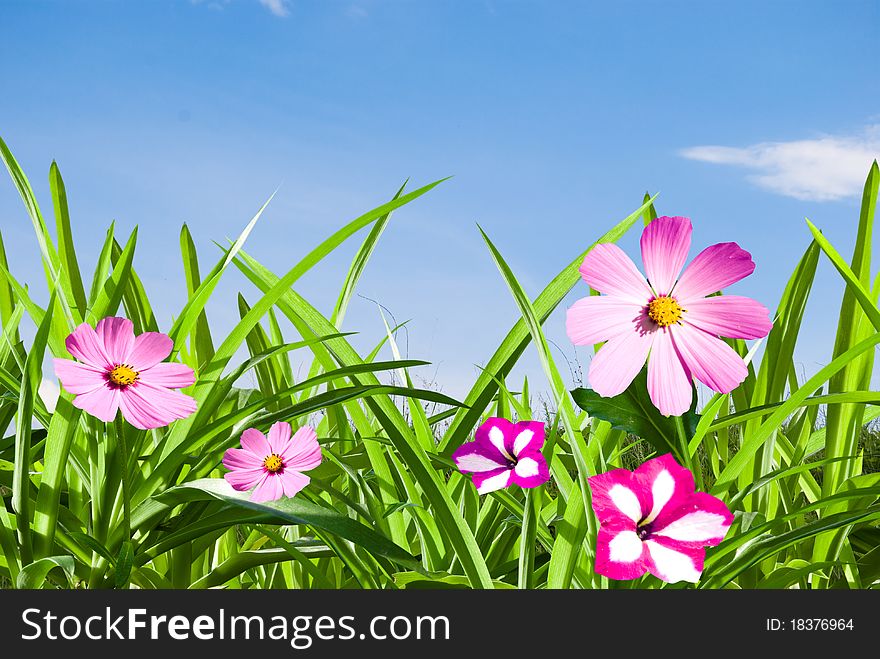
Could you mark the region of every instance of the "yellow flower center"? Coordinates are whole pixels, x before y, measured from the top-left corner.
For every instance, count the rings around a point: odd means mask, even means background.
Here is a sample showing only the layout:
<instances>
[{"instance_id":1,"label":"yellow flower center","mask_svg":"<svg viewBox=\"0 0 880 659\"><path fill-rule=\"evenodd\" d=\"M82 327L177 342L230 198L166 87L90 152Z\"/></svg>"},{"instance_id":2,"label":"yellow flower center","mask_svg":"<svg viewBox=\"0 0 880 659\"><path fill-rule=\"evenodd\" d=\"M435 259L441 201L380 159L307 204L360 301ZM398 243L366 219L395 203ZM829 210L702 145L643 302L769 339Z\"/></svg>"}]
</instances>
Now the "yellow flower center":
<instances>
[{"instance_id":1,"label":"yellow flower center","mask_svg":"<svg viewBox=\"0 0 880 659\"><path fill-rule=\"evenodd\" d=\"M132 384L137 381L139 377L139 373L130 366L125 364L119 364L112 369L109 374L110 381L116 385L124 387Z\"/></svg>"},{"instance_id":2,"label":"yellow flower center","mask_svg":"<svg viewBox=\"0 0 880 659\"><path fill-rule=\"evenodd\" d=\"M661 327L665 327L671 325L680 321L685 310L682 309L675 298L667 296L661 296L655 298L649 303L647 312L650 319L656 323Z\"/></svg>"},{"instance_id":3,"label":"yellow flower center","mask_svg":"<svg viewBox=\"0 0 880 659\"><path fill-rule=\"evenodd\" d=\"M282 460L280 456L274 453L265 458L263 465L271 473L276 473L282 470L284 465Z\"/></svg>"}]
</instances>

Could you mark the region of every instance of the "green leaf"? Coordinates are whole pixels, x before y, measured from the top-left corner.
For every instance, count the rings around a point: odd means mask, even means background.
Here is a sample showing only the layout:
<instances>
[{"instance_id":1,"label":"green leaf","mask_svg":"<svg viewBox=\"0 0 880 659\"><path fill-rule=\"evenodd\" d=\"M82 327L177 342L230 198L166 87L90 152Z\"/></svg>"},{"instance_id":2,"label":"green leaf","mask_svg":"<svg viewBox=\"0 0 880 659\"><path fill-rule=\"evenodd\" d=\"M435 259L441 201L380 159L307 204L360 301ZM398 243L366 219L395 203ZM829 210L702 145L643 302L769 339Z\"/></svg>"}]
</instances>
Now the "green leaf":
<instances>
[{"instance_id":1,"label":"green leaf","mask_svg":"<svg viewBox=\"0 0 880 659\"><path fill-rule=\"evenodd\" d=\"M658 453L674 453L683 464L690 464L690 457L681 455L674 418L662 415L651 401L648 393L646 369L643 369L625 392L613 397L602 397L591 389L579 388L572 391L572 397L579 407L591 416L609 422L614 429L618 429L637 436L649 442ZM684 414L682 418L688 440L693 437L701 417L696 412L696 395L690 410Z\"/></svg>"},{"instance_id":2,"label":"green leaf","mask_svg":"<svg viewBox=\"0 0 880 659\"><path fill-rule=\"evenodd\" d=\"M69 584L73 582L74 578L75 562L73 556L52 556L39 559L31 563L22 569L16 580L16 588L21 589L38 589L42 587L51 571L56 568L61 568L67 579Z\"/></svg>"},{"instance_id":3,"label":"green leaf","mask_svg":"<svg viewBox=\"0 0 880 659\"><path fill-rule=\"evenodd\" d=\"M115 578L114 580L115 588L122 589L127 587L131 573L134 561L134 552L131 540L125 540L122 544L115 561Z\"/></svg>"}]
</instances>

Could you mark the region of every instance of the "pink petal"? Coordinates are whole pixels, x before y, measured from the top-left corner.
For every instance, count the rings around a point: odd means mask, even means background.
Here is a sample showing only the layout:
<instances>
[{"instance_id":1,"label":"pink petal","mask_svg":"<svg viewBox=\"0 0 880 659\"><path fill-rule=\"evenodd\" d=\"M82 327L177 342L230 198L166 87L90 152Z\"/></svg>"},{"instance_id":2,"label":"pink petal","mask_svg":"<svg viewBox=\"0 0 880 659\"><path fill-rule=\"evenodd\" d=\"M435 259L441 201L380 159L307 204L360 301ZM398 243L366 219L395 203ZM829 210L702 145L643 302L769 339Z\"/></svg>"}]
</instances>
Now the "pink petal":
<instances>
[{"instance_id":1,"label":"pink petal","mask_svg":"<svg viewBox=\"0 0 880 659\"><path fill-rule=\"evenodd\" d=\"M634 473L634 479L647 501L645 508L646 514L641 523L647 524L659 519L658 524L663 524L661 517L689 502L694 494L695 488L693 475L690 470L678 464L671 454L665 454L647 461L638 467Z\"/></svg>"},{"instance_id":2,"label":"pink petal","mask_svg":"<svg viewBox=\"0 0 880 659\"><path fill-rule=\"evenodd\" d=\"M709 246L697 255L687 267L673 290L674 295L687 309L687 303L696 298L701 298L718 291L744 278L753 272L755 267L750 254L735 243L731 242Z\"/></svg>"},{"instance_id":3,"label":"pink petal","mask_svg":"<svg viewBox=\"0 0 880 659\"><path fill-rule=\"evenodd\" d=\"M692 229L690 220L685 217L664 217L655 218L643 231L640 242L643 262L648 281L657 295L669 295L684 265L691 242Z\"/></svg>"},{"instance_id":4,"label":"pink petal","mask_svg":"<svg viewBox=\"0 0 880 659\"><path fill-rule=\"evenodd\" d=\"M548 466L546 461L540 451L531 451L523 454L519 457L516 465L510 477L510 482L524 488L532 488L537 487L547 482L550 477Z\"/></svg>"},{"instance_id":5,"label":"pink petal","mask_svg":"<svg viewBox=\"0 0 880 659\"><path fill-rule=\"evenodd\" d=\"M223 464L227 469L234 470L263 469L263 460L247 450L231 448L225 451L223 459Z\"/></svg>"},{"instance_id":6,"label":"pink petal","mask_svg":"<svg viewBox=\"0 0 880 659\"><path fill-rule=\"evenodd\" d=\"M514 456L519 457L526 454L541 450L544 444L545 438L545 427L543 422L537 421L520 421L515 424L514 428L512 446L512 452Z\"/></svg>"},{"instance_id":7,"label":"pink petal","mask_svg":"<svg viewBox=\"0 0 880 659\"><path fill-rule=\"evenodd\" d=\"M463 444L452 454L452 458L461 473L472 473L489 472L508 468L508 461L500 455L497 451L488 449L481 443L475 441Z\"/></svg>"},{"instance_id":8,"label":"pink petal","mask_svg":"<svg viewBox=\"0 0 880 659\"><path fill-rule=\"evenodd\" d=\"M140 429L152 429L166 426L176 420L186 418L196 411L196 400L191 397L174 390L154 386L146 382L138 382L137 384L121 389L120 407L126 420L132 425Z\"/></svg>"},{"instance_id":9,"label":"pink petal","mask_svg":"<svg viewBox=\"0 0 880 659\"><path fill-rule=\"evenodd\" d=\"M631 326L631 330L609 340L592 359L589 370L589 382L593 389L603 397L613 397L623 392L629 385L645 364L656 333L656 328L644 315L637 324Z\"/></svg>"},{"instance_id":10,"label":"pink petal","mask_svg":"<svg viewBox=\"0 0 880 659\"><path fill-rule=\"evenodd\" d=\"M267 437L268 442L272 450L271 452L281 455L283 450L286 449L291 437L291 425L286 422L280 421L273 424L270 428Z\"/></svg>"},{"instance_id":11,"label":"pink petal","mask_svg":"<svg viewBox=\"0 0 880 659\"><path fill-rule=\"evenodd\" d=\"M249 428L244 431L241 436L241 445L245 450L250 452L259 457L261 461L273 453L272 448L264 434L253 428Z\"/></svg>"},{"instance_id":12,"label":"pink petal","mask_svg":"<svg viewBox=\"0 0 880 659\"><path fill-rule=\"evenodd\" d=\"M496 455L496 461L503 463L514 460L513 446L514 442L514 437L518 434L514 425L510 420L500 417L489 417L477 430L475 434L475 442L481 445L488 451L487 455L492 454Z\"/></svg>"},{"instance_id":13,"label":"pink petal","mask_svg":"<svg viewBox=\"0 0 880 659\"><path fill-rule=\"evenodd\" d=\"M650 509L649 490L645 490L643 484L633 477L633 473L625 469L616 469L588 478L588 482L592 496L592 507L601 525L612 524L618 527L633 530Z\"/></svg>"},{"instance_id":14,"label":"pink petal","mask_svg":"<svg viewBox=\"0 0 880 659\"><path fill-rule=\"evenodd\" d=\"M107 386L106 371L67 359L58 358L53 360L55 373L65 390L72 394L83 394Z\"/></svg>"},{"instance_id":15,"label":"pink petal","mask_svg":"<svg viewBox=\"0 0 880 659\"><path fill-rule=\"evenodd\" d=\"M106 385L100 388L80 394L73 401L73 405L78 408L83 410L102 421L109 423L115 420L121 402L120 389Z\"/></svg>"},{"instance_id":16,"label":"pink petal","mask_svg":"<svg viewBox=\"0 0 880 659\"><path fill-rule=\"evenodd\" d=\"M167 335L156 332L146 332L136 337L130 352L126 357L126 362L137 371L147 370L166 359L170 354L173 348L173 342Z\"/></svg>"},{"instance_id":17,"label":"pink petal","mask_svg":"<svg viewBox=\"0 0 880 659\"><path fill-rule=\"evenodd\" d=\"M647 551L637 533L632 529L621 529L603 525L598 532L596 546L596 556L594 569L596 573L615 580L629 580L638 578L646 572Z\"/></svg>"},{"instance_id":18,"label":"pink petal","mask_svg":"<svg viewBox=\"0 0 880 659\"><path fill-rule=\"evenodd\" d=\"M310 481L310 477L296 471L285 469L278 477L282 486L284 496L293 497L300 491L308 485Z\"/></svg>"},{"instance_id":19,"label":"pink petal","mask_svg":"<svg viewBox=\"0 0 880 659\"><path fill-rule=\"evenodd\" d=\"M772 328L772 322L769 317L769 310L761 304L750 298L732 295L723 295L692 300L688 302L684 321L691 324L712 335L734 338L754 339L766 336Z\"/></svg>"},{"instance_id":20,"label":"pink petal","mask_svg":"<svg viewBox=\"0 0 880 659\"><path fill-rule=\"evenodd\" d=\"M281 478L278 474L267 473L265 478L255 489L250 498L251 501L259 503L273 501L280 499L284 493Z\"/></svg>"},{"instance_id":21,"label":"pink petal","mask_svg":"<svg viewBox=\"0 0 880 659\"><path fill-rule=\"evenodd\" d=\"M579 270L584 280L595 290L640 304L646 304L653 297L653 293L645 279L632 261L621 248L612 243L603 243L595 246L586 256Z\"/></svg>"},{"instance_id":22,"label":"pink petal","mask_svg":"<svg viewBox=\"0 0 880 659\"><path fill-rule=\"evenodd\" d=\"M114 365L118 364L127 363L127 359L134 341L133 323L129 319L117 317L107 317L98 322L95 331L104 346L106 354Z\"/></svg>"},{"instance_id":23,"label":"pink petal","mask_svg":"<svg viewBox=\"0 0 880 659\"><path fill-rule=\"evenodd\" d=\"M729 393L745 380L748 370L744 361L733 349L721 340L689 324L673 326L673 340L686 366L694 377L713 390L719 393Z\"/></svg>"},{"instance_id":24,"label":"pink petal","mask_svg":"<svg viewBox=\"0 0 880 659\"><path fill-rule=\"evenodd\" d=\"M298 429L291 439L288 439L278 450L278 444L274 444L276 451L283 459L285 466L285 470L290 469L301 472L316 468L322 461L322 452L315 430L307 425ZM272 432L270 428L269 441L272 445Z\"/></svg>"},{"instance_id":25,"label":"pink petal","mask_svg":"<svg viewBox=\"0 0 880 659\"><path fill-rule=\"evenodd\" d=\"M107 371L111 370L115 365L105 351L103 343L98 337L94 329L86 323L82 323L65 340L66 348L71 355L80 361L96 368Z\"/></svg>"},{"instance_id":26,"label":"pink petal","mask_svg":"<svg viewBox=\"0 0 880 659\"><path fill-rule=\"evenodd\" d=\"M511 481L512 469L504 468L491 471L476 473L472 475L473 482L476 487L479 494L484 494L508 487Z\"/></svg>"},{"instance_id":27,"label":"pink petal","mask_svg":"<svg viewBox=\"0 0 880 659\"><path fill-rule=\"evenodd\" d=\"M155 365L145 370L139 372L139 377L140 381L149 383L153 385L175 389L188 387L195 383L195 375L192 369L188 365L172 362L162 362Z\"/></svg>"},{"instance_id":28,"label":"pink petal","mask_svg":"<svg viewBox=\"0 0 880 659\"><path fill-rule=\"evenodd\" d=\"M631 330L632 326L643 313L645 302L637 303L630 300L611 296L590 296L576 301L567 311L566 324L566 333L574 345L590 345L605 341L620 334Z\"/></svg>"},{"instance_id":29,"label":"pink petal","mask_svg":"<svg viewBox=\"0 0 880 659\"><path fill-rule=\"evenodd\" d=\"M649 571L662 580L669 583L675 583L681 581L696 583L700 578L704 564L705 550L682 547L673 543L652 538L644 542L648 554L646 562Z\"/></svg>"},{"instance_id":30,"label":"pink petal","mask_svg":"<svg viewBox=\"0 0 880 659\"><path fill-rule=\"evenodd\" d=\"M657 331L648 361L647 386L651 400L661 414L668 416L684 414L690 408L693 398L692 380L675 348L669 328L662 328Z\"/></svg>"},{"instance_id":31,"label":"pink petal","mask_svg":"<svg viewBox=\"0 0 880 659\"><path fill-rule=\"evenodd\" d=\"M238 469L224 474L224 478L236 491L247 491L259 484L266 475L266 471L261 468L255 469Z\"/></svg>"},{"instance_id":32,"label":"pink petal","mask_svg":"<svg viewBox=\"0 0 880 659\"><path fill-rule=\"evenodd\" d=\"M659 541L667 539L689 547L715 546L722 541L734 519L733 515L723 501L706 493L695 493L689 497L685 503L671 510L672 506L668 506L666 511L658 517L652 529L651 536Z\"/></svg>"}]
</instances>

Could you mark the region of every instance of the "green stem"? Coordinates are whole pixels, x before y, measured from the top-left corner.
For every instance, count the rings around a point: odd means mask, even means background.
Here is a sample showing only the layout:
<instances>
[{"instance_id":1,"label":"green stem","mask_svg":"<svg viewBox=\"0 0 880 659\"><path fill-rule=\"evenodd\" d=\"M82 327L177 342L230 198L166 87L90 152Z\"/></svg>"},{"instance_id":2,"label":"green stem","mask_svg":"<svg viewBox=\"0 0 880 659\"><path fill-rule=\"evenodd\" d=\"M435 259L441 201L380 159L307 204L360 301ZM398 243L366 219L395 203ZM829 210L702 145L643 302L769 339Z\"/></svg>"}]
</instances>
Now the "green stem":
<instances>
[{"instance_id":1,"label":"green stem","mask_svg":"<svg viewBox=\"0 0 880 659\"><path fill-rule=\"evenodd\" d=\"M518 579L518 588L523 589L534 589L534 560L537 526L537 501L540 501L540 488L525 489L525 499L523 508L522 529L521 527Z\"/></svg>"},{"instance_id":2,"label":"green stem","mask_svg":"<svg viewBox=\"0 0 880 659\"><path fill-rule=\"evenodd\" d=\"M681 415L673 417L680 445L679 449L682 455L683 465L690 469L695 478L697 489L700 491L704 490L704 486L701 466L698 460L693 459L690 454L689 447L689 441L684 427L684 423Z\"/></svg>"},{"instance_id":3,"label":"green stem","mask_svg":"<svg viewBox=\"0 0 880 659\"><path fill-rule=\"evenodd\" d=\"M123 515L124 529L124 541L131 541L131 525L128 462L128 452L125 439L125 429L122 417L118 415L114 422L117 438L117 449L122 470L121 478L122 490Z\"/></svg>"}]
</instances>

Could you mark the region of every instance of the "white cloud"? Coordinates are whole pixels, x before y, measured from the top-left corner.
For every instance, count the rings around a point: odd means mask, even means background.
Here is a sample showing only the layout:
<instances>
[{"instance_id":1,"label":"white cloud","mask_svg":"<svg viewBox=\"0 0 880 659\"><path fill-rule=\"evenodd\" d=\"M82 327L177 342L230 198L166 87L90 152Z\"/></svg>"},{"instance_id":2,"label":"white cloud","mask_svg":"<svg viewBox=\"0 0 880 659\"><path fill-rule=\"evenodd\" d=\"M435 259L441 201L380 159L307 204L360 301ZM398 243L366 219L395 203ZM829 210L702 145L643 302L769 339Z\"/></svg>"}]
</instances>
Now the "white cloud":
<instances>
[{"instance_id":1,"label":"white cloud","mask_svg":"<svg viewBox=\"0 0 880 659\"><path fill-rule=\"evenodd\" d=\"M880 158L880 123L868 127L858 135L838 136L826 135L813 139L784 142L765 142L742 148L710 145L685 148L679 154L686 158L709 163L741 166L753 171L748 179L761 187L782 195L810 201L829 201L860 195L872 160Z\"/></svg>"},{"instance_id":2,"label":"white cloud","mask_svg":"<svg viewBox=\"0 0 880 659\"><path fill-rule=\"evenodd\" d=\"M350 19L359 20L366 19L368 16L368 12L365 8L361 6L356 4L352 4L346 8L345 13Z\"/></svg>"},{"instance_id":3,"label":"white cloud","mask_svg":"<svg viewBox=\"0 0 880 659\"><path fill-rule=\"evenodd\" d=\"M289 0L259 0L260 4L267 8L273 15L280 17L285 17L290 14Z\"/></svg>"}]
</instances>

